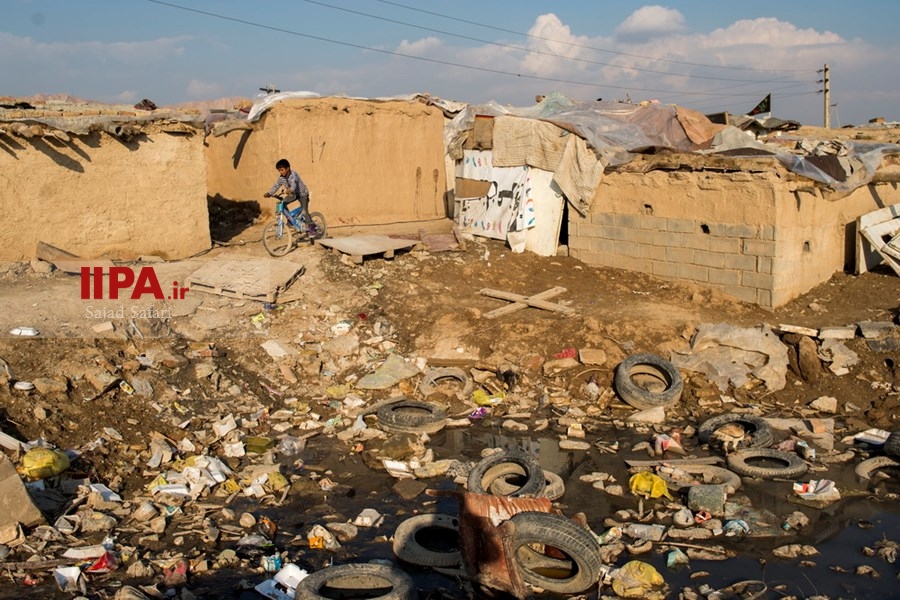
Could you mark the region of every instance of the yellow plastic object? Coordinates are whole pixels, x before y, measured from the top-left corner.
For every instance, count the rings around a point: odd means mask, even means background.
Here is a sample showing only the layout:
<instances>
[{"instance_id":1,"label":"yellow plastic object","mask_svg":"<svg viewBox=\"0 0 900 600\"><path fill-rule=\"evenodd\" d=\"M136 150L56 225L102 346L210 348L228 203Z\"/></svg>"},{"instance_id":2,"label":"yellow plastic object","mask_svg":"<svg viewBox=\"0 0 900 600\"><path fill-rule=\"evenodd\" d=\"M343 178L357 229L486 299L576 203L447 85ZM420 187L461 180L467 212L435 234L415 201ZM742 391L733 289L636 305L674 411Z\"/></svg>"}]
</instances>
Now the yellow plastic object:
<instances>
[{"instance_id":1,"label":"yellow plastic object","mask_svg":"<svg viewBox=\"0 0 900 600\"><path fill-rule=\"evenodd\" d=\"M480 406L494 406L501 403L505 398L505 393L491 394L482 389L477 389L472 393L472 398L475 403Z\"/></svg>"},{"instance_id":2,"label":"yellow plastic object","mask_svg":"<svg viewBox=\"0 0 900 600\"><path fill-rule=\"evenodd\" d=\"M69 467L70 463L68 456L61 451L42 447L37 447L28 451L23 458L22 463L22 474L31 479L42 479L58 475L64 471Z\"/></svg>"},{"instance_id":3,"label":"yellow plastic object","mask_svg":"<svg viewBox=\"0 0 900 600\"><path fill-rule=\"evenodd\" d=\"M316 536L308 538L309 548L314 549L324 549L325 547L324 538L319 536Z\"/></svg>"},{"instance_id":4,"label":"yellow plastic object","mask_svg":"<svg viewBox=\"0 0 900 600\"><path fill-rule=\"evenodd\" d=\"M268 472L268 478L267 483L273 491L277 491L281 490L290 485L286 477L282 474L278 472Z\"/></svg>"},{"instance_id":5,"label":"yellow plastic object","mask_svg":"<svg viewBox=\"0 0 900 600\"><path fill-rule=\"evenodd\" d=\"M663 585L665 581L658 571L650 564L635 560L627 563L613 573L612 588L617 595L624 598L649 598L654 597L653 588Z\"/></svg>"},{"instance_id":6,"label":"yellow plastic object","mask_svg":"<svg viewBox=\"0 0 900 600\"><path fill-rule=\"evenodd\" d=\"M632 493L648 498L657 498L664 496L672 501L673 498L669 492L665 481L660 477L647 471L643 471L632 476L629 480L629 485Z\"/></svg>"}]
</instances>

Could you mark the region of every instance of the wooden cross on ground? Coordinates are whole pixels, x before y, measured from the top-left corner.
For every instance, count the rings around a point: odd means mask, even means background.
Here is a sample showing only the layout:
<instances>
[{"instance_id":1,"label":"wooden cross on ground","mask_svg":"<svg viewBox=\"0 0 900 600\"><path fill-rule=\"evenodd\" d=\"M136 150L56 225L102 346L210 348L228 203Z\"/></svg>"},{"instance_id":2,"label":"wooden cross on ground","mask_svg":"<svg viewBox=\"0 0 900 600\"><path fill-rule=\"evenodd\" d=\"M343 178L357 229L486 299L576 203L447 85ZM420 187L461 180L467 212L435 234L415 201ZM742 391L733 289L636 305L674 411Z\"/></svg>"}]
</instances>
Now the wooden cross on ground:
<instances>
[{"instance_id":1,"label":"wooden cross on ground","mask_svg":"<svg viewBox=\"0 0 900 600\"><path fill-rule=\"evenodd\" d=\"M569 316L576 314L575 309L550 302L546 300L567 291L566 288L557 286L531 296L527 296L486 288L479 291L482 295L514 302L512 304L484 313L481 318L492 319L511 313L529 306L563 314Z\"/></svg>"}]
</instances>

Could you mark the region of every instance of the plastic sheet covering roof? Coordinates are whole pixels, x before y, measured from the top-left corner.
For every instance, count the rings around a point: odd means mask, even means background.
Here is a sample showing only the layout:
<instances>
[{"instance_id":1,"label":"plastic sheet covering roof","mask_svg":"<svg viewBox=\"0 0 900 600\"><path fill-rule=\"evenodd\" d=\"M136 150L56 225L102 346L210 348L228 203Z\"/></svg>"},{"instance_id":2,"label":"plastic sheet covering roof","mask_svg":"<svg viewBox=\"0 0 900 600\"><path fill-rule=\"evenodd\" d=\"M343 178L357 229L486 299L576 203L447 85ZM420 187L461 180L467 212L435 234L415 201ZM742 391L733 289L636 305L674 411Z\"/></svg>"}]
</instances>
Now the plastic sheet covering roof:
<instances>
[{"instance_id":1,"label":"plastic sheet covering roof","mask_svg":"<svg viewBox=\"0 0 900 600\"><path fill-rule=\"evenodd\" d=\"M583 137L607 165L615 166L627 163L638 153L665 148L680 152L713 153L727 151L731 157L758 157L762 154L770 154L791 171L840 191L850 191L870 182L885 155L900 153L900 145L889 144L845 142L841 158L846 177L836 178L819 167L805 154L791 154L783 146L765 144L754 139L735 127L711 124L702 114L673 105L647 104L636 105L611 101L576 101L554 92L534 106L521 108L500 105L494 102L480 105L470 105L458 114L445 129L445 143L448 148L461 132L473 128L475 115L496 116L506 115L545 120Z\"/></svg>"}]
</instances>

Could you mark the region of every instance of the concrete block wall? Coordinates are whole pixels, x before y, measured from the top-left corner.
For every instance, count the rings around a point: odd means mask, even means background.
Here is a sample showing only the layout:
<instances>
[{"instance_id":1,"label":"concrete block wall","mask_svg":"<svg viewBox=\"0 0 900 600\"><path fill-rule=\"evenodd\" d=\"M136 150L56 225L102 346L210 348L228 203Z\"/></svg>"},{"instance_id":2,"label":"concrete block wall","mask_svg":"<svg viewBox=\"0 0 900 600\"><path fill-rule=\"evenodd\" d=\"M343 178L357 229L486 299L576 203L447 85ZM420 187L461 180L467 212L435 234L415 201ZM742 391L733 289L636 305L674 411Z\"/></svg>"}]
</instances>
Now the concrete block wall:
<instances>
[{"instance_id":1,"label":"concrete block wall","mask_svg":"<svg viewBox=\"0 0 900 600\"><path fill-rule=\"evenodd\" d=\"M652 215L639 215L595 213L582 218L576 212L569 221L569 247L571 255L586 263L639 271L661 277L695 282L707 287L720 290L742 300L768 307L772 305L773 268L776 246L774 225L715 223L701 219L656 217Z\"/></svg>"},{"instance_id":2,"label":"concrete block wall","mask_svg":"<svg viewBox=\"0 0 900 600\"><path fill-rule=\"evenodd\" d=\"M733 172L680 171L614 172L606 174L595 195L590 213L583 216L569 210L569 254L588 264L633 270L664 278L693 282L765 308L778 308L852 265L856 217L886 205L900 202L900 186L884 183L870 184L847 194L835 194L813 187L808 180L790 173L771 159L771 169Z\"/></svg>"}]
</instances>

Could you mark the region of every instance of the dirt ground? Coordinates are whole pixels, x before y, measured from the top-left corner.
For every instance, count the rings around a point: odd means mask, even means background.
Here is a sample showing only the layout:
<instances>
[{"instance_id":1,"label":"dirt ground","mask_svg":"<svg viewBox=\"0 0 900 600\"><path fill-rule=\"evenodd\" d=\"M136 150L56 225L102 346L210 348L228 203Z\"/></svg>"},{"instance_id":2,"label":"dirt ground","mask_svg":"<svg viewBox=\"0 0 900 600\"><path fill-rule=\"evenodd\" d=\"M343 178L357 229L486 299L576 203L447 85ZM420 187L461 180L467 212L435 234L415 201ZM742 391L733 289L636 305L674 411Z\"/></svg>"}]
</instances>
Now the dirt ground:
<instances>
[{"instance_id":1,"label":"dirt ground","mask_svg":"<svg viewBox=\"0 0 900 600\"><path fill-rule=\"evenodd\" d=\"M565 428L536 432L540 418L559 418L574 406L583 409L586 440L592 444L694 427L710 416L736 407L771 417L834 417L836 440L871 427L893 430L900 393L895 367L900 353L892 344L875 351L858 335L846 343L860 358L847 375L834 375L823 361L813 381L791 368L784 389L770 392L760 385L730 390L718 404L709 404L711 384L701 375L685 372L685 394L660 425L634 427L623 422L635 410L614 397L607 406L593 406L583 390L589 375L600 387L612 387L614 367L632 353L647 352L668 356L672 350L687 350L696 328L706 322L751 328L784 324L814 328L845 326L864 321L896 321L900 299L900 277L882 268L858 277L841 273L783 308L770 312L705 289L627 271L588 266L566 256L548 258L511 252L501 241L476 239L461 249L433 252L416 247L388 259L370 255L360 264L320 246L303 245L281 259L304 267L303 275L281 295L276 306L192 290L184 300L166 302L172 318L136 320L140 334L129 328L127 319L87 318L77 276L21 264L0 265L0 356L14 373L0 389L1 430L21 440L45 439L58 447L83 451L72 470L113 487L128 501L142 495L152 476L145 465L154 431L177 444L229 413L244 413L254 435L277 435L271 415L303 406L327 419L336 414L334 387L351 387L391 353L425 364L515 374L505 402L492 414L496 430L507 415L525 424L525 432L503 431L510 437L558 437ZM228 239L203 255L176 264L152 263L160 274L180 281L204 261L269 261L260 241L262 223L252 222L213 238ZM529 296L556 287L566 290L548 301L574 310L573 316L529 306L493 320L483 315L509 303L480 293L485 288ZM545 374L544 364L573 348L602 350L606 360ZM126 380L145 379L153 384L146 395L98 389L97 369ZM421 232L450 235L452 222L440 221L364 232L414 238ZM414 377L384 390L354 390L368 404L402 393L422 401ZM306 465L328 464L327 453L348 446L333 439L305 459ZM465 416L475 405L450 393L440 394L454 416ZM838 414L823 414L807 406L822 396L837 398ZM261 344L276 339L291 350L288 358L274 359ZM5 334L16 326L35 326L42 334L34 340ZM343 327L358 340L353 348L337 348L335 333ZM149 553L167 551L167 544L129 541ZM114 443L92 444L110 427L122 437ZM38 390L28 392L13 388L14 380L34 381ZM23 589L18 582L0 586L14 596ZM308 519L282 517L286 530ZM94 329L109 319L115 330L98 332ZM221 446L207 439L209 452L222 454ZM360 233L346 229L330 231L332 237ZM360 455L379 450L376 439ZM685 444L693 451L700 444L688 437ZM246 459L233 459L232 467L244 466ZM50 593L53 581L45 579L44 593ZM475 447L461 452L477 459ZM30 556L20 548L16 560Z\"/></svg>"}]
</instances>

